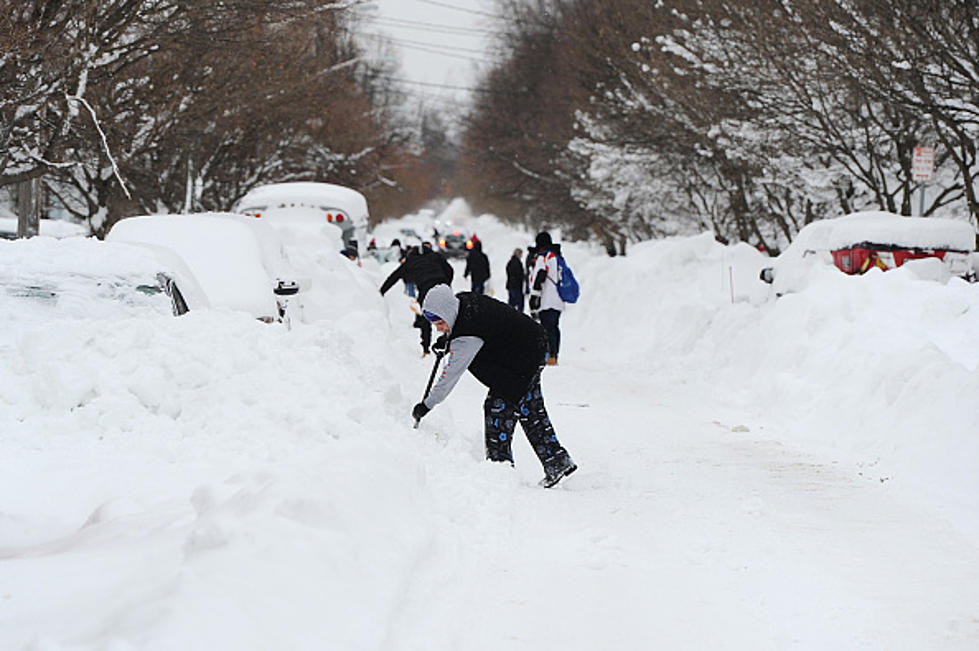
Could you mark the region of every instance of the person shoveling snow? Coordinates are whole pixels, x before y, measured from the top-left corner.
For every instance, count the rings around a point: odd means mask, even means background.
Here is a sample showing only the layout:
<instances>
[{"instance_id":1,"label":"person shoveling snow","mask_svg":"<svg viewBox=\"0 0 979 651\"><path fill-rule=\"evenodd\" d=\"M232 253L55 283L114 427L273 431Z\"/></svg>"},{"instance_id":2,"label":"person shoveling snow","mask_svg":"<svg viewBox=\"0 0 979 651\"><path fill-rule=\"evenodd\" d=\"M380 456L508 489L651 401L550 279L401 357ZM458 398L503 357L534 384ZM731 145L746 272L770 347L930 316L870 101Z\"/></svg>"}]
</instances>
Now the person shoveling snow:
<instances>
[{"instance_id":1,"label":"person shoveling snow","mask_svg":"<svg viewBox=\"0 0 979 651\"><path fill-rule=\"evenodd\" d=\"M540 383L541 373L547 357L547 336L543 328L529 317L490 297L465 291L455 295L445 284L432 287L423 301L423 314L445 337L448 357L438 381L424 399L413 408L412 415L419 420L446 398L467 368L489 391L484 402L486 457L492 461L513 463L512 436L518 419L546 473L539 485L550 488L578 468L566 450L559 443L546 410Z\"/></svg>"}]
</instances>

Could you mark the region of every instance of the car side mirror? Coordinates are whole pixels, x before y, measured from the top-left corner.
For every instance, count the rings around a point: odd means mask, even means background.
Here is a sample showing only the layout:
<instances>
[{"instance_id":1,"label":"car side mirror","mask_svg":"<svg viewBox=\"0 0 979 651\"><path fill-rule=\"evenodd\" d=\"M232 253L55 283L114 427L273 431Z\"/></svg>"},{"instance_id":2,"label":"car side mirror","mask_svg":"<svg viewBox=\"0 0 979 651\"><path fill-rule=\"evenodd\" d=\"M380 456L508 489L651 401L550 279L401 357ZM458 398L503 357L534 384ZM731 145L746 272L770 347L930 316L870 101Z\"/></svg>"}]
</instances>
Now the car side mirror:
<instances>
[{"instance_id":1,"label":"car side mirror","mask_svg":"<svg viewBox=\"0 0 979 651\"><path fill-rule=\"evenodd\" d=\"M300 288L298 283L294 281L286 281L279 279L273 291L278 296L288 296L297 294Z\"/></svg>"}]
</instances>

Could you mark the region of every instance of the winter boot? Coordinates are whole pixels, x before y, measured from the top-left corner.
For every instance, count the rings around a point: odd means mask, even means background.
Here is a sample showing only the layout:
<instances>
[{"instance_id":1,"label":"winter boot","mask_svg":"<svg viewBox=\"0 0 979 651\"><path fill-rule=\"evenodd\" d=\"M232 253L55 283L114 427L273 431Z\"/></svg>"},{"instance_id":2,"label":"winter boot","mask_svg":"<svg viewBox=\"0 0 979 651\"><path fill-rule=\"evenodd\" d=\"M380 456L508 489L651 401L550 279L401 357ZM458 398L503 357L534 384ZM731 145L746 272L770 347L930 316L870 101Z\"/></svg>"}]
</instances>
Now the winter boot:
<instances>
[{"instance_id":1,"label":"winter boot","mask_svg":"<svg viewBox=\"0 0 979 651\"><path fill-rule=\"evenodd\" d=\"M554 356L549 356L546 363L549 366L554 366L558 365L558 359L556 355L552 355Z\"/></svg>"},{"instance_id":2,"label":"winter boot","mask_svg":"<svg viewBox=\"0 0 979 651\"><path fill-rule=\"evenodd\" d=\"M562 451L544 462L545 477L538 484L546 489L555 486L562 479L577 470L577 466L566 451Z\"/></svg>"}]
</instances>

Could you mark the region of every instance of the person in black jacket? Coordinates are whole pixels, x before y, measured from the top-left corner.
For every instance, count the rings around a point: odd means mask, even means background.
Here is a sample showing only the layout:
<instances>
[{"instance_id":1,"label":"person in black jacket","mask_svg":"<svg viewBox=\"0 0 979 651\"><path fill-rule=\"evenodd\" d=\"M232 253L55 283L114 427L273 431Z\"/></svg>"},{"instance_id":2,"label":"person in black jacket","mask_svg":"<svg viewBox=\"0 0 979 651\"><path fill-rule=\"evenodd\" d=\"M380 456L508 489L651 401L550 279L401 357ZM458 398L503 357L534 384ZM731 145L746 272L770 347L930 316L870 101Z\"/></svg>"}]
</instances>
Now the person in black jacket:
<instances>
[{"instance_id":1,"label":"person in black jacket","mask_svg":"<svg viewBox=\"0 0 979 651\"><path fill-rule=\"evenodd\" d=\"M482 251L482 241L476 240L467 256L466 266L464 272L464 277L471 277L471 288L473 293L483 294L485 289L485 282L490 278L490 266L488 258Z\"/></svg>"},{"instance_id":2,"label":"person in black jacket","mask_svg":"<svg viewBox=\"0 0 979 651\"><path fill-rule=\"evenodd\" d=\"M424 316L446 337L447 360L438 381L423 401L414 406L412 414L418 421L448 396L466 369L489 389L484 403L486 458L493 461L513 463L511 443L515 425L519 421L544 469L545 477L539 484L549 488L578 468L566 450L559 442L546 410L541 388L541 374L547 355L547 335L542 327L529 317L488 296L466 292L454 295L448 285L437 285L428 292L422 307Z\"/></svg>"},{"instance_id":3,"label":"person in black jacket","mask_svg":"<svg viewBox=\"0 0 979 651\"><path fill-rule=\"evenodd\" d=\"M400 279L417 287L419 305L423 301L428 291L434 286L441 284L451 285L454 274L454 270L441 253L423 246L419 253L413 246L408 252L403 263L389 275L379 288L382 296ZM427 356L430 352L432 328L431 323L420 314L415 314L413 327L420 329L420 342L423 350L422 357Z\"/></svg>"},{"instance_id":4,"label":"person in black jacket","mask_svg":"<svg viewBox=\"0 0 979 651\"><path fill-rule=\"evenodd\" d=\"M524 283L525 275L524 266L521 260L522 253L521 249L517 248L508 262L506 268L507 277L506 288L508 291L508 304L519 312L523 312L524 308Z\"/></svg>"},{"instance_id":5,"label":"person in black jacket","mask_svg":"<svg viewBox=\"0 0 979 651\"><path fill-rule=\"evenodd\" d=\"M534 245L527 246L527 254L524 267L525 271L524 288L524 296L528 295L530 292L530 281L535 262L537 251Z\"/></svg>"}]
</instances>

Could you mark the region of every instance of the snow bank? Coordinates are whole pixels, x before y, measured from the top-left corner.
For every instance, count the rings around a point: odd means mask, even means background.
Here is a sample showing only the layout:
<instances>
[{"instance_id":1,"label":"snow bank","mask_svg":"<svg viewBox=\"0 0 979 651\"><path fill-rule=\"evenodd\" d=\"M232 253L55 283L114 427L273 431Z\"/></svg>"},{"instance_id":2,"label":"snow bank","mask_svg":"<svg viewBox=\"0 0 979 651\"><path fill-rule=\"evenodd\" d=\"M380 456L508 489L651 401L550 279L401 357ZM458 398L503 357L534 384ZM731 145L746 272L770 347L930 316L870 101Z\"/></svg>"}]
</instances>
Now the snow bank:
<instances>
[{"instance_id":1,"label":"snow bank","mask_svg":"<svg viewBox=\"0 0 979 651\"><path fill-rule=\"evenodd\" d=\"M686 383L735 407L776 419L781 427L767 436L787 442L825 448L827 454L853 456L884 469L878 473L956 506L958 517L979 508L979 477L973 468L979 451L979 286L953 277L945 285L930 279L928 261L919 261L885 273L875 269L862 276L848 276L829 266L814 264L805 290L776 299L756 275L770 261L747 246L724 247L707 235L635 245L627 258L591 258L575 272L583 286L581 300L565 318L565 340L582 360L598 357L611 366L626 364L673 382Z\"/></svg>"}]
</instances>

